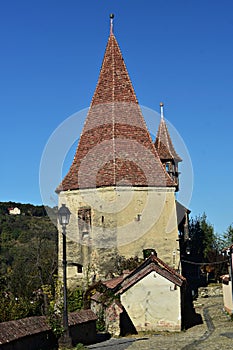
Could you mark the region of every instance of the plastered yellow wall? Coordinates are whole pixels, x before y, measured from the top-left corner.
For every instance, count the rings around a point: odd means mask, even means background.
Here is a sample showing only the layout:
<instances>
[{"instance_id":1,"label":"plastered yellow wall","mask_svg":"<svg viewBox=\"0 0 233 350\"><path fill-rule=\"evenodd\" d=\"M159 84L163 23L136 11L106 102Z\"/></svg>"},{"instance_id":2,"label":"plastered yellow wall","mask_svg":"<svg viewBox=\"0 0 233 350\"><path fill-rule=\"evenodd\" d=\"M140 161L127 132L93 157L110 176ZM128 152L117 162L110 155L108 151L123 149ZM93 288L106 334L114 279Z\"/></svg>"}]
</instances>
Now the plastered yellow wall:
<instances>
[{"instance_id":1,"label":"plastered yellow wall","mask_svg":"<svg viewBox=\"0 0 233 350\"><path fill-rule=\"evenodd\" d=\"M116 261L118 255L128 258L137 256L143 259L143 249L151 248L156 250L158 257L172 267L177 268L179 263L178 236L176 210L174 189L160 188L145 188L113 187L109 188L105 188L69 191L59 193L59 207L65 203L71 212L70 222L67 228L67 250L68 272L68 284L75 285L82 279L87 282L94 278L109 278L111 273L116 274ZM91 207L91 230L88 236L83 237L79 231L78 226L78 210L82 207ZM59 266L61 269L62 255L62 236L60 230L59 235ZM83 274L77 273L77 264L83 265Z\"/></svg>"}]
</instances>

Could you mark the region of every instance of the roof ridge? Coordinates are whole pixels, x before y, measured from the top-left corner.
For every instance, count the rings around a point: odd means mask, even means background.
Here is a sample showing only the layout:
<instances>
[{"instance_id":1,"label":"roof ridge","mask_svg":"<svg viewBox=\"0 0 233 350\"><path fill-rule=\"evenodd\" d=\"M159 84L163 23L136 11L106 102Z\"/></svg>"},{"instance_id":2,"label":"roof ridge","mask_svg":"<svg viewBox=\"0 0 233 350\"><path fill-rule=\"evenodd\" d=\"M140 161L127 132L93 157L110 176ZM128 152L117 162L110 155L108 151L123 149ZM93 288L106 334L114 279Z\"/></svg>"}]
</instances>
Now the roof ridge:
<instances>
[{"instance_id":1,"label":"roof ridge","mask_svg":"<svg viewBox=\"0 0 233 350\"><path fill-rule=\"evenodd\" d=\"M184 280L186 280L185 277L178 273L175 269L171 267L159 258L157 256L154 256L147 258L153 260L151 261L155 260L156 261L165 268L165 269L174 274L178 277Z\"/></svg>"},{"instance_id":2,"label":"roof ridge","mask_svg":"<svg viewBox=\"0 0 233 350\"><path fill-rule=\"evenodd\" d=\"M143 262L128 275L121 281L120 280L118 284L114 286L114 289L116 294L120 294L137 282L142 278L140 277L144 277L153 271L155 271L159 274L176 284L180 285L181 286L186 280L187 279L180 274L174 269L170 267L160 259L155 256L151 256L148 258ZM174 278L170 277L173 276Z\"/></svg>"}]
</instances>

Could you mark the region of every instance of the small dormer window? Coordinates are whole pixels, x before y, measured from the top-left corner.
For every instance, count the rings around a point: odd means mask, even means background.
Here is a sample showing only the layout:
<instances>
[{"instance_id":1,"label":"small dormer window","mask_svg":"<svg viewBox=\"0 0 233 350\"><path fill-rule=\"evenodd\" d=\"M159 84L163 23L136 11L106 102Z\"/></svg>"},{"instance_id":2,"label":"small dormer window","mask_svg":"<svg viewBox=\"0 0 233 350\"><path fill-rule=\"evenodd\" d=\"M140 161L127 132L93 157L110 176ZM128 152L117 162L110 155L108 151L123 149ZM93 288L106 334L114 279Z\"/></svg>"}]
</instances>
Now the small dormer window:
<instances>
[{"instance_id":1,"label":"small dormer window","mask_svg":"<svg viewBox=\"0 0 233 350\"><path fill-rule=\"evenodd\" d=\"M170 163L168 161L165 165L166 171L169 172L170 172Z\"/></svg>"}]
</instances>

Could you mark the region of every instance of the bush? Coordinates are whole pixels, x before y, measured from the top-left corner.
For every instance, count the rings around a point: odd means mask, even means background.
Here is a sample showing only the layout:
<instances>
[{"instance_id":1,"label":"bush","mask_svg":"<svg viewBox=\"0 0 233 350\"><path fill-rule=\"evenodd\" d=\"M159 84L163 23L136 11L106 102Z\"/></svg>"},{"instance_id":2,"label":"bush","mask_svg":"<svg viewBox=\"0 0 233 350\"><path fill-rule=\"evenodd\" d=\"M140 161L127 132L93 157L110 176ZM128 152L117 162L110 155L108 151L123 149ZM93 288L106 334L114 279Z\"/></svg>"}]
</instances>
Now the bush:
<instances>
[{"instance_id":1,"label":"bush","mask_svg":"<svg viewBox=\"0 0 233 350\"><path fill-rule=\"evenodd\" d=\"M80 310L83 308L83 290L80 288L78 288L72 291L68 291L68 311L71 312L75 311Z\"/></svg>"}]
</instances>

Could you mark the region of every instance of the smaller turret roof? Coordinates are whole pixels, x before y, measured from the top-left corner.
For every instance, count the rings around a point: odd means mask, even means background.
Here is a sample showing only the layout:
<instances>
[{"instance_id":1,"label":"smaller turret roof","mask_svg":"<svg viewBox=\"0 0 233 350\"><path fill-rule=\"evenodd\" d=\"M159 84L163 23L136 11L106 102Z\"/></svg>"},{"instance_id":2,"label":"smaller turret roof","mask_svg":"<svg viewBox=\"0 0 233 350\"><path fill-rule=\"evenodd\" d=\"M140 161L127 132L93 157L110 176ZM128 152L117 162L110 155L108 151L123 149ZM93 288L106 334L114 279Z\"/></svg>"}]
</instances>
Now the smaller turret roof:
<instances>
[{"instance_id":1,"label":"smaller turret roof","mask_svg":"<svg viewBox=\"0 0 233 350\"><path fill-rule=\"evenodd\" d=\"M181 162L182 158L179 156L175 150L165 121L163 113L163 108L164 104L160 102L161 114L161 118L160 123L155 142L155 146L158 154L161 160L174 160L177 162Z\"/></svg>"}]
</instances>

